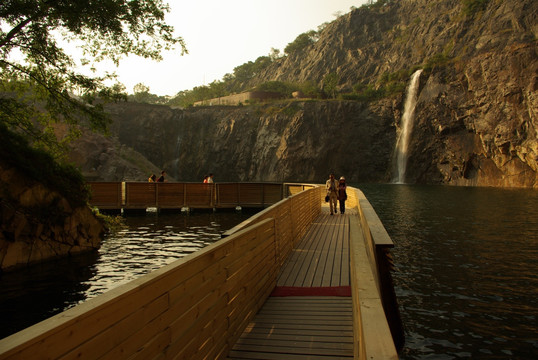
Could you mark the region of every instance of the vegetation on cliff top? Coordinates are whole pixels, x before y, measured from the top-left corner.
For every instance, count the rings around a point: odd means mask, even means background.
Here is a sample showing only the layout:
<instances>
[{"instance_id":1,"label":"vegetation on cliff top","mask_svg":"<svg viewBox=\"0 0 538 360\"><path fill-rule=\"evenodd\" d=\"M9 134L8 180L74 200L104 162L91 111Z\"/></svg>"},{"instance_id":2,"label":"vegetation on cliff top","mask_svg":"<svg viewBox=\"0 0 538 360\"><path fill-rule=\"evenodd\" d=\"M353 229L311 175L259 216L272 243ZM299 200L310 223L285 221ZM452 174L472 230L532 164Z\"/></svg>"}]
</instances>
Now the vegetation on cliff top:
<instances>
[{"instance_id":1,"label":"vegetation on cliff top","mask_svg":"<svg viewBox=\"0 0 538 360\"><path fill-rule=\"evenodd\" d=\"M448 50L434 56L427 54L415 64L409 64L409 68L399 70L408 74L407 78L387 81L387 77L393 76L393 72L389 71L360 79L356 79L354 86L345 79L340 79L340 74L333 69L327 68L325 75L319 71L313 73L310 78L305 81L304 77L297 81L290 80L288 71L287 81L280 81L267 73L268 68L275 69L274 62L287 67L300 63L301 58L307 57L309 51L313 51L315 45L329 24L325 23L319 26L317 31L311 30L298 35L295 40L286 46L282 55L278 49L272 49L268 56L261 56L254 61L250 61L234 68L233 73L225 75L221 81L217 80L208 85L200 86L179 93L171 99L162 97L158 99L147 92L142 99L134 97L136 101L173 105L187 107L198 101L211 99L245 91L258 90L277 86L278 92L288 99L293 91L301 91L309 98L336 98L363 101L371 101L402 92L405 88L405 82L409 80L409 76L419 65L428 72L451 63ZM372 15L388 14L391 7L404 6L396 0L371 0L361 6L360 13L355 18L367 19ZM490 0L459 0L461 5L461 13L471 24L478 14L486 10ZM328 80L335 75L339 80L333 87ZM404 31L414 26L403 25L396 31ZM346 56L354 57L355 48L349 50ZM382 21L374 27L373 31L382 26ZM417 25L422 22L417 18L413 24ZM368 44L359 45L359 51ZM308 84L309 91L303 88ZM368 26L366 21L361 26ZM444 46L450 47L450 43ZM334 49L337 53L340 49Z\"/></svg>"}]
</instances>

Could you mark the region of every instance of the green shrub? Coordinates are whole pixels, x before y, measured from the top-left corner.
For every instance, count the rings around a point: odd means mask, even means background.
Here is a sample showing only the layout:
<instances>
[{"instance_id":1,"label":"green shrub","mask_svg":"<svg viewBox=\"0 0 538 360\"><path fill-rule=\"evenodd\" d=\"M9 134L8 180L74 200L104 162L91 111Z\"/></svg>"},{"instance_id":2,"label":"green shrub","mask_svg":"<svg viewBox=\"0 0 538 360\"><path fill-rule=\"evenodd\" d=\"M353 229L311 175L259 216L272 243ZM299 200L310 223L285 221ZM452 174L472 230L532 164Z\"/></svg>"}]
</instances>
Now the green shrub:
<instances>
[{"instance_id":1,"label":"green shrub","mask_svg":"<svg viewBox=\"0 0 538 360\"><path fill-rule=\"evenodd\" d=\"M478 12L485 10L490 0L462 0L463 6L463 13L468 16L470 17L474 17Z\"/></svg>"},{"instance_id":2,"label":"green shrub","mask_svg":"<svg viewBox=\"0 0 538 360\"><path fill-rule=\"evenodd\" d=\"M441 54L437 54L427 59L427 60L423 67L425 71L430 72L435 68L443 67L447 65L447 64L451 62L451 58L442 52Z\"/></svg>"},{"instance_id":3,"label":"green shrub","mask_svg":"<svg viewBox=\"0 0 538 360\"><path fill-rule=\"evenodd\" d=\"M286 98L290 98L292 93L297 90L298 90L298 86L290 83L278 81L270 81L261 84L256 87L256 90L261 91L272 92L279 93L282 97Z\"/></svg>"},{"instance_id":4,"label":"green shrub","mask_svg":"<svg viewBox=\"0 0 538 360\"><path fill-rule=\"evenodd\" d=\"M384 88L380 88L376 89L373 84L364 85L366 84L358 84L354 86L354 93L340 94L339 97L340 99L347 100L351 100L364 102L368 102L377 100L385 96L385 92Z\"/></svg>"},{"instance_id":5,"label":"green shrub","mask_svg":"<svg viewBox=\"0 0 538 360\"><path fill-rule=\"evenodd\" d=\"M313 30L298 35L296 39L292 42L287 45L284 50L284 53L289 55L295 53L301 53L304 49L313 44L318 40L319 34Z\"/></svg>"}]
</instances>

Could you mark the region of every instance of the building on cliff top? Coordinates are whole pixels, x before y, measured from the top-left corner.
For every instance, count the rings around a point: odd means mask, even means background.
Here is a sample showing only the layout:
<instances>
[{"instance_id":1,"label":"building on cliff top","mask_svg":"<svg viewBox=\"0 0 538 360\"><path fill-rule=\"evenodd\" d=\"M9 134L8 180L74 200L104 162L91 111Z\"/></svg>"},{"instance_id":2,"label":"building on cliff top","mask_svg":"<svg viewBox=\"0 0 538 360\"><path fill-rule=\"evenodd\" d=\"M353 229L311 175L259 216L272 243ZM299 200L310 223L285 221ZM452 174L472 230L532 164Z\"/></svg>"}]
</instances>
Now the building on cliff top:
<instances>
[{"instance_id":1,"label":"building on cliff top","mask_svg":"<svg viewBox=\"0 0 538 360\"><path fill-rule=\"evenodd\" d=\"M250 91L221 97L198 101L194 103L194 106L202 106L225 105L238 105L247 103L252 102L260 102L277 99L283 98L282 94L276 92L256 91Z\"/></svg>"}]
</instances>

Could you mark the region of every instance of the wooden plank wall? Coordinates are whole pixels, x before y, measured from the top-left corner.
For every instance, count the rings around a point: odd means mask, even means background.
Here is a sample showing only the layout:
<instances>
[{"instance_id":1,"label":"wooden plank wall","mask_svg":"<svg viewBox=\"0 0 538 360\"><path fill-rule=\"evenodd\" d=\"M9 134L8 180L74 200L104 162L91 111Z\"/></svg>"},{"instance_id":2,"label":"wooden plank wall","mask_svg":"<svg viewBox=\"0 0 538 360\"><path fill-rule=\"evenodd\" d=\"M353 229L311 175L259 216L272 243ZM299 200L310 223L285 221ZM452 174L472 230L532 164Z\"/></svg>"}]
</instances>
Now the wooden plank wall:
<instances>
[{"instance_id":1,"label":"wooden plank wall","mask_svg":"<svg viewBox=\"0 0 538 360\"><path fill-rule=\"evenodd\" d=\"M271 206L226 232L222 236L228 236L246 227L269 218L274 218L276 223L277 245L277 255L279 260L279 264L282 265L294 246L302 237L305 234L313 220L318 216L321 211L320 194L322 187L310 187L309 189L291 196Z\"/></svg>"},{"instance_id":2,"label":"wooden plank wall","mask_svg":"<svg viewBox=\"0 0 538 360\"><path fill-rule=\"evenodd\" d=\"M184 207L202 208L231 207L241 206L246 207L263 207L271 205L281 200L283 196L283 184L277 183L222 183L214 184L192 183L160 183L138 182L90 182L89 184L92 194L90 205L106 209L119 209L123 208L130 209L144 209L150 207L170 209L180 209ZM125 183L125 201L122 201L122 187Z\"/></svg>"},{"instance_id":3,"label":"wooden plank wall","mask_svg":"<svg viewBox=\"0 0 538 360\"><path fill-rule=\"evenodd\" d=\"M107 208L118 209L122 207L122 195L121 182L89 182L90 190L92 195L90 201L92 205L105 209Z\"/></svg>"},{"instance_id":4,"label":"wooden plank wall","mask_svg":"<svg viewBox=\"0 0 538 360\"><path fill-rule=\"evenodd\" d=\"M156 183L156 206L160 208L181 208L185 206L186 200L186 184L180 183Z\"/></svg>"},{"instance_id":5,"label":"wooden plank wall","mask_svg":"<svg viewBox=\"0 0 538 360\"><path fill-rule=\"evenodd\" d=\"M210 208L214 207L215 197L215 184L191 183L184 183L185 189L185 201L184 205L190 207L203 207Z\"/></svg>"},{"instance_id":6,"label":"wooden plank wall","mask_svg":"<svg viewBox=\"0 0 538 360\"><path fill-rule=\"evenodd\" d=\"M0 341L0 359L117 359L121 358L138 359L212 359L224 357L269 295L276 283L278 268L276 260L275 223L274 219L268 219L241 231L152 273L148 274Z\"/></svg>"},{"instance_id":7,"label":"wooden plank wall","mask_svg":"<svg viewBox=\"0 0 538 360\"><path fill-rule=\"evenodd\" d=\"M217 207L223 207L228 205L248 207L249 206L271 205L281 200L283 195L283 185L279 183L217 183L217 194L216 203Z\"/></svg>"},{"instance_id":8,"label":"wooden plank wall","mask_svg":"<svg viewBox=\"0 0 538 360\"><path fill-rule=\"evenodd\" d=\"M385 310L381 283L376 255L377 246L386 247L393 246L392 241L387 233L379 228L380 226L384 228L372 207L360 190L348 187L348 200L352 196L357 199L359 216L350 216L350 266L354 324L359 325L354 327L355 359L362 359L378 358L398 360L398 355ZM391 304L392 307L398 304Z\"/></svg>"},{"instance_id":9,"label":"wooden plank wall","mask_svg":"<svg viewBox=\"0 0 538 360\"><path fill-rule=\"evenodd\" d=\"M367 255L375 283L380 295L383 307L396 348L400 350L403 346L405 341L404 331L393 283L391 272L393 260L389 250L395 246L378 216L373 207L368 200L360 190L355 189L355 193L359 203L359 217L363 235L365 240Z\"/></svg>"},{"instance_id":10,"label":"wooden plank wall","mask_svg":"<svg viewBox=\"0 0 538 360\"><path fill-rule=\"evenodd\" d=\"M155 207L157 202L156 201L156 183L142 182L125 182L125 208L138 208Z\"/></svg>"}]
</instances>

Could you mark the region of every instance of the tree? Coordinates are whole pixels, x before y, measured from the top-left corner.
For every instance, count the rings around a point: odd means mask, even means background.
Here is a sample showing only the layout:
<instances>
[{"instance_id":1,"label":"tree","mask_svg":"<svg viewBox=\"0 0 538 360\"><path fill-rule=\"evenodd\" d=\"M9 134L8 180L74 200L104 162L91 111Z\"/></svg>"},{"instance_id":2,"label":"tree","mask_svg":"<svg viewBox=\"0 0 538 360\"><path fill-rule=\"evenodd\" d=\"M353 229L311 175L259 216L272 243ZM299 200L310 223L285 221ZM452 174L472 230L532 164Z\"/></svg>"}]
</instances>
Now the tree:
<instances>
[{"instance_id":1,"label":"tree","mask_svg":"<svg viewBox=\"0 0 538 360\"><path fill-rule=\"evenodd\" d=\"M155 95L150 94L150 88L144 84L142 83L137 83L133 88L133 100L140 103L151 103L154 99L152 98L157 96Z\"/></svg>"},{"instance_id":2,"label":"tree","mask_svg":"<svg viewBox=\"0 0 538 360\"><path fill-rule=\"evenodd\" d=\"M335 73L329 73L324 76L323 81L323 91L331 98L335 98L336 96L336 91L339 80L340 80L339 76Z\"/></svg>"},{"instance_id":3,"label":"tree","mask_svg":"<svg viewBox=\"0 0 538 360\"><path fill-rule=\"evenodd\" d=\"M308 31L310 32L303 33L297 36L297 37L294 41L290 43L285 47L284 52L289 55L293 53L300 53L304 49L309 46L315 43L319 39L319 34L313 30Z\"/></svg>"},{"instance_id":4,"label":"tree","mask_svg":"<svg viewBox=\"0 0 538 360\"><path fill-rule=\"evenodd\" d=\"M271 48L269 55L268 55L271 60L271 61L275 61L281 58L282 56L279 49L273 48Z\"/></svg>"},{"instance_id":5,"label":"tree","mask_svg":"<svg viewBox=\"0 0 538 360\"><path fill-rule=\"evenodd\" d=\"M157 60L161 60L161 52L179 47L182 54L186 52L183 38L173 36L173 28L165 23L164 18L170 7L161 0L102 0L98 1L24 0L10 0L0 2L0 94L0 120L10 128L23 132L37 144L43 144L48 147L56 145L49 127L53 122L63 122L76 125L81 119L87 119L94 129L105 130L108 122L103 110L103 101L120 99L121 86L106 86L104 81L115 78L114 74L106 74L99 76L88 76L77 70L75 61L66 53L66 45L76 43L82 51L82 64L91 65L106 59L112 60L116 65L126 55L132 54Z\"/></svg>"}]
</instances>

